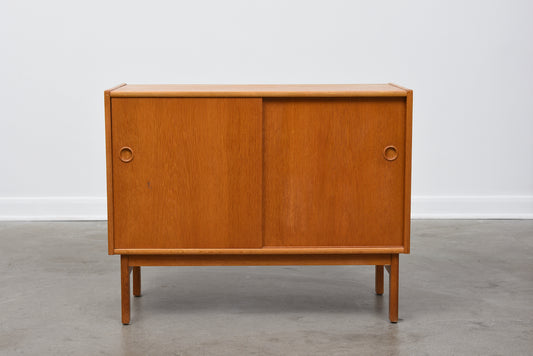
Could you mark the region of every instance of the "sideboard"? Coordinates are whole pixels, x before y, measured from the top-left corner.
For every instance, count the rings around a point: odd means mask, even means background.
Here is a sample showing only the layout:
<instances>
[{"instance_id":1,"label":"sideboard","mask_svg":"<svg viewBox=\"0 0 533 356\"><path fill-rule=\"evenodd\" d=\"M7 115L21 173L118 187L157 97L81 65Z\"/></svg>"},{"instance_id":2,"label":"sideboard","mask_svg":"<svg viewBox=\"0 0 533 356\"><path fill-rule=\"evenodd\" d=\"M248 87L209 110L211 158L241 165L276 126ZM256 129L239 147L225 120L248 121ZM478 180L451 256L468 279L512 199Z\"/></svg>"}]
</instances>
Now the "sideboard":
<instances>
[{"instance_id":1,"label":"sideboard","mask_svg":"<svg viewBox=\"0 0 533 356\"><path fill-rule=\"evenodd\" d=\"M132 273L134 296L141 295L141 266L346 265L375 265L375 291L380 296L384 291L384 270L389 271L389 320L398 322L399 254L410 251L410 232L412 91L394 84L307 85L123 85L105 91L105 106L107 173L108 253L121 255L122 324L130 323L130 277Z\"/></svg>"}]
</instances>

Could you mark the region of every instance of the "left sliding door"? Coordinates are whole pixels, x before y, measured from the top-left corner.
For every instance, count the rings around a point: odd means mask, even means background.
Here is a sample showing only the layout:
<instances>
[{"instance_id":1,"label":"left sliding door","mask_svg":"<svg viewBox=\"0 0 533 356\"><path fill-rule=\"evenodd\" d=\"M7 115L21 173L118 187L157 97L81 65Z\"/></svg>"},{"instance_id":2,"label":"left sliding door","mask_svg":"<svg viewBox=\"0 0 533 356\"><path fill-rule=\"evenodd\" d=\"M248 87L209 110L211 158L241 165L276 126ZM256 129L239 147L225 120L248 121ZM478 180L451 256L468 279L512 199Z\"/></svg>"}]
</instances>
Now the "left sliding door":
<instances>
[{"instance_id":1,"label":"left sliding door","mask_svg":"<svg viewBox=\"0 0 533 356\"><path fill-rule=\"evenodd\" d=\"M262 225L261 221L262 191L262 103L260 98L112 98L112 149L114 210L114 249L224 248L258 248L262 246Z\"/></svg>"}]
</instances>

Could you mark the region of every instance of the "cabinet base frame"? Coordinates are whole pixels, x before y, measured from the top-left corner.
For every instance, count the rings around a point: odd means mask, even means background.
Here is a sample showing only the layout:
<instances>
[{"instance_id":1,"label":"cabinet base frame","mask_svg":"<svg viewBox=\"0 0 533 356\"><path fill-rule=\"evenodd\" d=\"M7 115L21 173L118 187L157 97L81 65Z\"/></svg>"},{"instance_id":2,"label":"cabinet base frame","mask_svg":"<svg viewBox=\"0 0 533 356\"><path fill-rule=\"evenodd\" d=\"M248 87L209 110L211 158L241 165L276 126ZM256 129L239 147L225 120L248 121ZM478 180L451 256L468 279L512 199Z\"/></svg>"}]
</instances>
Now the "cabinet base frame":
<instances>
[{"instance_id":1,"label":"cabinet base frame","mask_svg":"<svg viewBox=\"0 0 533 356\"><path fill-rule=\"evenodd\" d=\"M130 274L133 270L133 291L135 296L141 296L141 266L265 266L298 265L376 265L376 271L375 288L378 295L383 294L384 286L384 268L389 272L389 318L392 323L397 323L398 317L399 258L399 254L341 254L277 255L240 255L232 254L224 255L220 254L214 255L123 255L121 257L121 288L122 324L130 324Z\"/></svg>"}]
</instances>

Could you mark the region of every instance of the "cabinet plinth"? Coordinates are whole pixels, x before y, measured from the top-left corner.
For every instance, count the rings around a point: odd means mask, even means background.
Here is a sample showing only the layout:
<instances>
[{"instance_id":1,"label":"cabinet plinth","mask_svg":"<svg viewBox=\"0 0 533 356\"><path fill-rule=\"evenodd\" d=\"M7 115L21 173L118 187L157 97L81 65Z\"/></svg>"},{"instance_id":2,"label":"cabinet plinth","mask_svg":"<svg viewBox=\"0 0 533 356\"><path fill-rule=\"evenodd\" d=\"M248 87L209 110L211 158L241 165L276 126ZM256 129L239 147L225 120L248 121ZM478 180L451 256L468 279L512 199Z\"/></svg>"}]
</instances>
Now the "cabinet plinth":
<instances>
[{"instance_id":1,"label":"cabinet plinth","mask_svg":"<svg viewBox=\"0 0 533 356\"><path fill-rule=\"evenodd\" d=\"M141 296L140 266L273 265L376 265L376 294L383 294L383 270L389 271L389 316L392 323L398 321L398 255L410 251L410 212L412 91L392 84L362 85L122 85L105 92L108 211L108 253L121 255L123 324L130 322L130 272L133 271L134 296Z\"/></svg>"}]
</instances>

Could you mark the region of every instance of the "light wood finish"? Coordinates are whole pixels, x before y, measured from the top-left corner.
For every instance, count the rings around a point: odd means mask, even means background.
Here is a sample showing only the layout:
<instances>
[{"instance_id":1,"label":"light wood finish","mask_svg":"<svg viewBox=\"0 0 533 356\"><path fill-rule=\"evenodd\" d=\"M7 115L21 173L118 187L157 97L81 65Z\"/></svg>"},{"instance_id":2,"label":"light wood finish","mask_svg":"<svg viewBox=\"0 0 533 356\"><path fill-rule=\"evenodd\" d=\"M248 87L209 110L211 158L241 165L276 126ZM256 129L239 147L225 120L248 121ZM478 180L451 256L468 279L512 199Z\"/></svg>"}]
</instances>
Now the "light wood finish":
<instances>
[{"instance_id":1,"label":"light wood finish","mask_svg":"<svg viewBox=\"0 0 533 356\"><path fill-rule=\"evenodd\" d=\"M394 84L342 85L122 85L105 92L106 145L108 204L108 254L121 254L121 280L122 320L124 324L130 323L130 274L133 270L133 295L141 295L141 266L348 265L375 265L375 287L377 295L384 293L384 269L389 272L389 317L391 322L398 322L399 253L410 253L411 144L413 91Z\"/></svg>"},{"instance_id":2,"label":"light wood finish","mask_svg":"<svg viewBox=\"0 0 533 356\"><path fill-rule=\"evenodd\" d=\"M412 121L413 99L413 94L412 90L408 90L406 100L405 136L404 140L405 144L405 151L406 153L404 167L405 174L404 195L403 199L404 201L404 239L403 244L405 247L404 253L410 253L410 247L411 205L411 182L412 150Z\"/></svg>"},{"instance_id":3,"label":"light wood finish","mask_svg":"<svg viewBox=\"0 0 533 356\"><path fill-rule=\"evenodd\" d=\"M129 265L129 257L126 255L121 255L121 295L122 317L122 324L130 324L130 271L131 269Z\"/></svg>"},{"instance_id":4,"label":"light wood finish","mask_svg":"<svg viewBox=\"0 0 533 356\"><path fill-rule=\"evenodd\" d=\"M247 254L262 255L285 254L372 254L395 253L402 253L404 248L400 246L385 246L376 248L372 247L370 248L360 247L348 248L336 247L332 248L322 247L299 247L283 248L279 247L248 249L244 248L210 249L127 249L115 249L115 253L120 254L138 255L142 254L163 255L181 255L186 254L190 255L231 254Z\"/></svg>"},{"instance_id":5,"label":"light wood finish","mask_svg":"<svg viewBox=\"0 0 533 356\"><path fill-rule=\"evenodd\" d=\"M399 255L394 253L391 257L391 262L389 272L389 318L392 323L398 322L398 313L399 275Z\"/></svg>"},{"instance_id":6,"label":"light wood finish","mask_svg":"<svg viewBox=\"0 0 533 356\"><path fill-rule=\"evenodd\" d=\"M115 248L250 248L262 246L261 227L261 134L262 128L261 99L223 98L113 98L112 103L113 150L118 153L122 147L131 147L133 158L129 163L122 162L117 154L113 157Z\"/></svg>"},{"instance_id":7,"label":"light wood finish","mask_svg":"<svg viewBox=\"0 0 533 356\"><path fill-rule=\"evenodd\" d=\"M111 97L379 97L383 96L390 97L405 97L408 90L389 84L318 84L296 85L211 85L193 84L183 85L168 84L166 85L129 85L116 89L111 92Z\"/></svg>"},{"instance_id":8,"label":"light wood finish","mask_svg":"<svg viewBox=\"0 0 533 356\"><path fill-rule=\"evenodd\" d=\"M139 267L134 267L132 268L133 278L133 295L137 297L141 297L141 268Z\"/></svg>"},{"instance_id":9,"label":"light wood finish","mask_svg":"<svg viewBox=\"0 0 533 356\"><path fill-rule=\"evenodd\" d=\"M375 291L377 295L382 295L384 292L384 266L382 265L376 265L375 268Z\"/></svg>"},{"instance_id":10,"label":"light wood finish","mask_svg":"<svg viewBox=\"0 0 533 356\"><path fill-rule=\"evenodd\" d=\"M412 90L407 88L394 83L388 83L388 85L392 86L401 90L403 90L407 93L408 92L412 92Z\"/></svg>"},{"instance_id":11,"label":"light wood finish","mask_svg":"<svg viewBox=\"0 0 533 356\"><path fill-rule=\"evenodd\" d=\"M406 154L405 147L405 98L298 99L264 99L263 107L264 125L264 240L266 246L400 246L404 243L404 167ZM383 156L383 149L391 144L398 149L398 158L389 162Z\"/></svg>"},{"instance_id":12,"label":"light wood finish","mask_svg":"<svg viewBox=\"0 0 533 356\"><path fill-rule=\"evenodd\" d=\"M333 255L307 254L305 255L184 255L180 256L172 255L133 255L129 256L129 262L130 266L263 266L286 265L364 265L391 264L391 255L383 254L353 255Z\"/></svg>"},{"instance_id":13,"label":"light wood finish","mask_svg":"<svg viewBox=\"0 0 533 356\"><path fill-rule=\"evenodd\" d=\"M108 254L113 254L114 247L113 238L113 188L112 165L112 158L113 154L112 145L111 111L111 101L110 92L126 85L125 82L115 87L104 92L105 120L106 153L106 162L107 184L107 195L108 207L107 211L108 215Z\"/></svg>"}]
</instances>

